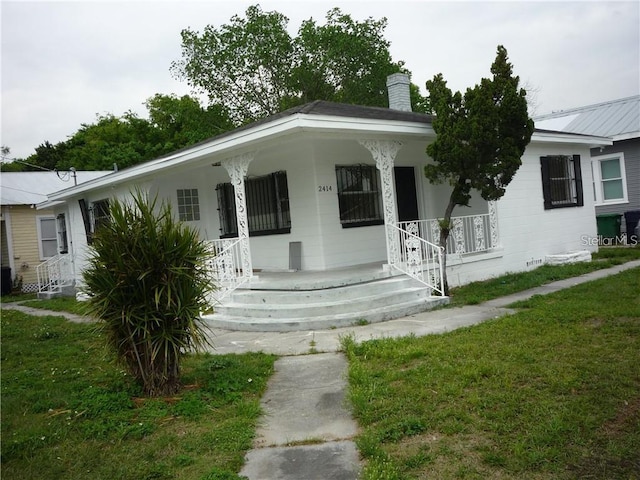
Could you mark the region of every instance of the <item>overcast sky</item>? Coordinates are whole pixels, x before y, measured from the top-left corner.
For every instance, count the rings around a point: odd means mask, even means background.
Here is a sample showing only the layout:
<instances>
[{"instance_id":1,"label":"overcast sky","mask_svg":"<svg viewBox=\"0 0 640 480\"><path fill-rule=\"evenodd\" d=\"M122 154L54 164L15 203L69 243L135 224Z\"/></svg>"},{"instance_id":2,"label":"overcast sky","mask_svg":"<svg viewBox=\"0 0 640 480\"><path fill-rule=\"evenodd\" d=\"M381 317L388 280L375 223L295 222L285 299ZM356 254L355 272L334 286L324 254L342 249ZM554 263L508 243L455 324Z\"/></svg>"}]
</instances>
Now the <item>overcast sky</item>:
<instances>
[{"instance_id":1,"label":"overcast sky","mask_svg":"<svg viewBox=\"0 0 640 480\"><path fill-rule=\"evenodd\" d=\"M302 20L312 17L321 24L327 11L335 5L358 20L386 17L389 23L384 36L390 41L393 60L403 60L412 74L412 82L421 87L437 73L442 73L452 89L463 90L487 76L499 43L507 48L516 73L533 95L535 115L640 94L640 2L576 1L568 2L402 1L254 1L203 1L84 1L62 2L2 1L0 10L2 37L1 143L11 148L11 157L26 158L37 146L47 140L55 144L74 134L83 123L94 123L97 114L112 113L119 116L129 109L146 117L145 100L157 93L190 94L187 84L173 79L169 71L171 62L180 59L180 31L188 27L200 31L208 24L219 26L236 14L243 16L247 6L259 3L265 11L275 10L288 16L290 34L295 35Z\"/></svg>"}]
</instances>

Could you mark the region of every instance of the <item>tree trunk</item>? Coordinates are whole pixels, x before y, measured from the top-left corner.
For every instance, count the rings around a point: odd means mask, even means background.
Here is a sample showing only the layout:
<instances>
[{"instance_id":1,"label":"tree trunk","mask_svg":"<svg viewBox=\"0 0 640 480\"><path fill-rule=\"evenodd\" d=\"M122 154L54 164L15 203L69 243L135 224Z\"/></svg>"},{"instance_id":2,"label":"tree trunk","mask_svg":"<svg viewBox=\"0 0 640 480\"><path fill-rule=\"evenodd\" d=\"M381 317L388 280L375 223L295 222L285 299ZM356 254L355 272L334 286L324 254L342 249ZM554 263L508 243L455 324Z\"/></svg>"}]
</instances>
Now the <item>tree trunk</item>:
<instances>
[{"instance_id":1,"label":"tree trunk","mask_svg":"<svg viewBox=\"0 0 640 480\"><path fill-rule=\"evenodd\" d=\"M450 197L449 202L446 208L444 217L440 227L440 232L439 245L443 250L442 264L441 266L443 274L443 285L442 287L445 295L449 296L449 290L446 267L447 267L447 260L446 247L451 227L451 216L456 203L455 199L457 195L457 187L454 187Z\"/></svg>"}]
</instances>

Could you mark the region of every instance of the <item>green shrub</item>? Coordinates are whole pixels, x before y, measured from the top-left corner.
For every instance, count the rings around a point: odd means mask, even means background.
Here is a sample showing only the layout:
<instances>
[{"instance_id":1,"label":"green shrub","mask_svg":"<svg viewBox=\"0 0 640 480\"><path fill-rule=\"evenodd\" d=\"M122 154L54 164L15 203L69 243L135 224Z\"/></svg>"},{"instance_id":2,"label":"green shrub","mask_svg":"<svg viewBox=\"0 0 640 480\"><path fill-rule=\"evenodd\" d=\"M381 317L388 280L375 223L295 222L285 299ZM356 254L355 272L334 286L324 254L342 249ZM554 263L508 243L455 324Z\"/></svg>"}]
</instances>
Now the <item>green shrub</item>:
<instances>
[{"instance_id":1,"label":"green shrub","mask_svg":"<svg viewBox=\"0 0 640 480\"><path fill-rule=\"evenodd\" d=\"M213 286L203 265L208 250L195 231L174 219L170 205L164 202L159 205L141 192L136 192L131 203L113 200L110 206L110 221L99 227L94 237L89 265L83 275L89 297L88 306L91 314L99 319L109 346L128 371L140 383L146 395L172 395L180 389L180 359L186 352L199 349L208 343L199 314L205 305L206 295Z\"/></svg>"}]
</instances>

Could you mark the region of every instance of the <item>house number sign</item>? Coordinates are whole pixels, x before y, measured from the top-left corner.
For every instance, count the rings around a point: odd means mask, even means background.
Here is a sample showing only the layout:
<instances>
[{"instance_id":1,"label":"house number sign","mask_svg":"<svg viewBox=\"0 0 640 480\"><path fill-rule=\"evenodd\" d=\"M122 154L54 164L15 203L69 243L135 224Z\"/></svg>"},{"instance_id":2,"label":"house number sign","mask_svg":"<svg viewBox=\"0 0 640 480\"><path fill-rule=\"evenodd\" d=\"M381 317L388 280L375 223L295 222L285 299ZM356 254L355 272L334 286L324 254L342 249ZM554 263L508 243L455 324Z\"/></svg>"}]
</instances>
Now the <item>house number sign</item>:
<instances>
[{"instance_id":1,"label":"house number sign","mask_svg":"<svg viewBox=\"0 0 640 480\"><path fill-rule=\"evenodd\" d=\"M333 190L331 185L319 185L318 188L318 192L332 192Z\"/></svg>"}]
</instances>

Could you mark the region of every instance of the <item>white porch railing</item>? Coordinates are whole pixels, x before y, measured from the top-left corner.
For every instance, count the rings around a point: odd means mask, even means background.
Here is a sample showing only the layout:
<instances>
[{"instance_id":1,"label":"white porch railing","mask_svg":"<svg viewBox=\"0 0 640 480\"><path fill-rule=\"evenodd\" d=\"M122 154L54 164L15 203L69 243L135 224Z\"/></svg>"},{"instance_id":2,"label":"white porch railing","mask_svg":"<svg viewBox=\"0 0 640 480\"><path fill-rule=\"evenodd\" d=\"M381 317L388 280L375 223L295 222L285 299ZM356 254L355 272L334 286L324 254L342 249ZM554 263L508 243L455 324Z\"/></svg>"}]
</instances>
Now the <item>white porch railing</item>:
<instances>
[{"instance_id":1,"label":"white porch railing","mask_svg":"<svg viewBox=\"0 0 640 480\"><path fill-rule=\"evenodd\" d=\"M439 246L424 239L417 235L418 233L416 222L405 222L409 224L402 228L393 224L387 225L400 236L400 244L399 259L393 259L390 265L405 274L419 281L431 289L432 295L434 291L441 296L445 295L443 287L442 254L442 250Z\"/></svg>"},{"instance_id":2,"label":"white porch railing","mask_svg":"<svg viewBox=\"0 0 640 480\"><path fill-rule=\"evenodd\" d=\"M484 214L455 217L451 217L451 228L446 247L447 255L456 254L462 255L486 252L498 247L498 240L497 223L494 215ZM429 219L404 222L399 222L398 227L403 230L416 231L417 236L433 244L439 244L440 226L438 219Z\"/></svg>"},{"instance_id":3,"label":"white porch railing","mask_svg":"<svg viewBox=\"0 0 640 480\"><path fill-rule=\"evenodd\" d=\"M61 293L63 287L72 286L74 281L71 258L71 254L59 254L36 266L36 270L38 283L38 292Z\"/></svg>"},{"instance_id":4,"label":"white porch railing","mask_svg":"<svg viewBox=\"0 0 640 480\"><path fill-rule=\"evenodd\" d=\"M216 289L211 293L210 300L212 304L223 299L251 278L252 272L246 272L243 267L242 256L241 239L237 238L213 240L205 241L209 249L209 255L205 266L214 280Z\"/></svg>"}]
</instances>

